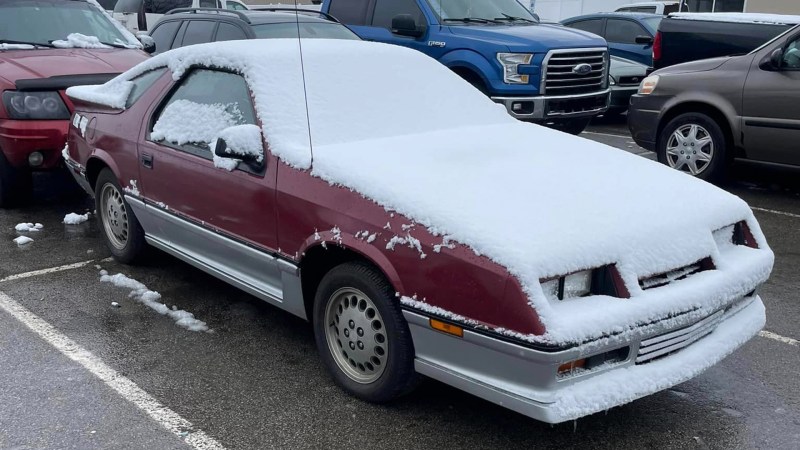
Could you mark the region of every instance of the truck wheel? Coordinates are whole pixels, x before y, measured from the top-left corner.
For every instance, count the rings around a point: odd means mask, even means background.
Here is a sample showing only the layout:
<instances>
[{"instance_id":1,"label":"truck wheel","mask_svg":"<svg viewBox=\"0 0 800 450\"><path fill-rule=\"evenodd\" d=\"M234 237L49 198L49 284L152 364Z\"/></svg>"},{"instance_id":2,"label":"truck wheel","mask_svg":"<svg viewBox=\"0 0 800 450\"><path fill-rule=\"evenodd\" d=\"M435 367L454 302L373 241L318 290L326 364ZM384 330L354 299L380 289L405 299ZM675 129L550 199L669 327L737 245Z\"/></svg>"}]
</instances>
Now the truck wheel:
<instances>
[{"instance_id":1,"label":"truck wheel","mask_svg":"<svg viewBox=\"0 0 800 450\"><path fill-rule=\"evenodd\" d=\"M22 205L32 197L33 188L32 175L29 171L23 170L19 170L11 166L1 151L0 153L0 208L8 208Z\"/></svg>"},{"instance_id":2,"label":"truck wheel","mask_svg":"<svg viewBox=\"0 0 800 450\"><path fill-rule=\"evenodd\" d=\"M556 122L550 126L555 129L569 134L578 135L582 133L589 124L593 118L579 118L575 119L567 120Z\"/></svg>"},{"instance_id":3,"label":"truck wheel","mask_svg":"<svg viewBox=\"0 0 800 450\"><path fill-rule=\"evenodd\" d=\"M415 386L417 379L413 364L415 354L409 328L394 297L394 291L383 275L369 265L361 262L349 262L331 269L323 278L316 293L313 315L315 338L318 350L327 369L338 385L356 397L371 402L387 402L410 391Z\"/></svg>"},{"instance_id":4,"label":"truck wheel","mask_svg":"<svg viewBox=\"0 0 800 450\"><path fill-rule=\"evenodd\" d=\"M146 246L143 230L129 205L126 201L116 177L110 169L106 168L102 170L98 176L95 187L96 214L102 224L102 234L107 246L116 260L128 264L136 262L143 256Z\"/></svg>"},{"instance_id":5,"label":"truck wheel","mask_svg":"<svg viewBox=\"0 0 800 450\"><path fill-rule=\"evenodd\" d=\"M657 156L660 162L673 168L707 181L716 181L722 178L726 169L727 142L724 133L714 119L702 113L685 113L674 118L664 127L658 138Z\"/></svg>"}]
</instances>

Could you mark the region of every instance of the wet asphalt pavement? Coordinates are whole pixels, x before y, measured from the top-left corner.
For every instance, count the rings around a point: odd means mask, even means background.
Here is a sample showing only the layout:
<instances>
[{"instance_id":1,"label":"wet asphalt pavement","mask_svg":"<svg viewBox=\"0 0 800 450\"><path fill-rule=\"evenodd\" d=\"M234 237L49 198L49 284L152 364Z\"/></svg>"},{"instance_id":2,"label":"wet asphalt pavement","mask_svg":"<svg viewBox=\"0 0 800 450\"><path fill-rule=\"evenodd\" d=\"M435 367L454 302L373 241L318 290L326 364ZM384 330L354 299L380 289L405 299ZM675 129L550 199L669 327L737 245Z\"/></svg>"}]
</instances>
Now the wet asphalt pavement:
<instances>
[{"instance_id":1,"label":"wet asphalt pavement","mask_svg":"<svg viewBox=\"0 0 800 450\"><path fill-rule=\"evenodd\" d=\"M60 181L41 188L36 203L23 209L0 211L0 293L27 309L194 426L182 433L170 432L86 369L57 350L7 312L0 308L0 448L28 449L51 448L129 448L134 449L191 448L183 440L187 434L200 429L226 448L558 448L795 449L800 447L800 345L779 338L800 339L800 188L797 174L760 173L746 169L724 188L751 203L776 255L775 271L760 293L767 307L767 330L776 336L755 338L726 360L694 379L671 389L575 422L550 427L431 380L425 380L413 394L388 405L369 405L346 395L331 382L317 356L311 326L156 250L145 264L133 268L109 260L98 234L96 219L74 227L60 223L66 213L88 211L92 203ZM127 297L130 290L99 282L99 268L133 277L162 295L162 303L192 312L214 331L207 333L190 332L176 326L172 320ZM602 121L583 136L635 153L644 152L633 144L622 122ZM32 244L19 248L12 241L16 222L40 222L45 225ZM84 262L81 267L19 278L14 275Z\"/></svg>"}]
</instances>

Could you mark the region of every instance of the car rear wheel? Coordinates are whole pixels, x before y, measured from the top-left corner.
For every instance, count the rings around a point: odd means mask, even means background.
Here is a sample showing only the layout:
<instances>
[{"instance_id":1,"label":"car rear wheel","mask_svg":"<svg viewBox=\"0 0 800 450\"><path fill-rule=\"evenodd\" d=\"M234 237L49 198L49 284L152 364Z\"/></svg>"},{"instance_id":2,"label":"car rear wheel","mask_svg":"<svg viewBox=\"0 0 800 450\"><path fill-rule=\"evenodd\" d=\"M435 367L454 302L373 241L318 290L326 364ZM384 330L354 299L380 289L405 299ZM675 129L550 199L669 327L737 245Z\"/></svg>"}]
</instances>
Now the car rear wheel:
<instances>
[{"instance_id":1,"label":"car rear wheel","mask_svg":"<svg viewBox=\"0 0 800 450\"><path fill-rule=\"evenodd\" d=\"M315 297L313 317L316 345L325 365L337 384L356 397L372 402L387 402L408 392L416 385L417 377L413 367L414 351L409 329L394 296L394 291L382 274L369 265L361 262L353 262L340 265L330 270L321 281Z\"/></svg>"},{"instance_id":2,"label":"car rear wheel","mask_svg":"<svg viewBox=\"0 0 800 450\"><path fill-rule=\"evenodd\" d=\"M726 167L727 142L724 133L714 119L702 113L685 113L674 118L667 124L659 135L657 152L659 161L673 168L707 181L717 181L723 177Z\"/></svg>"},{"instance_id":3,"label":"car rear wheel","mask_svg":"<svg viewBox=\"0 0 800 450\"><path fill-rule=\"evenodd\" d=\"M0 151L0 208L7 208L22 205L32 197L33 188L32 175L29 171L20 170L12 167L3 154Z\"/></svg>"},{"instance_id":4,"label":"car rear wheel","mask_svg":"<svg viewBox=\"0 0 800 450\"><path fill-rule=\"evenodd\" d=\"M98 176L95 187L96 215L101 221L102 236L115 259L124 263L134 263L144 255L145 246L144 232L129 205L125 199L117 179L110 169L103 169Z\"/></svg>"}]
</instances>

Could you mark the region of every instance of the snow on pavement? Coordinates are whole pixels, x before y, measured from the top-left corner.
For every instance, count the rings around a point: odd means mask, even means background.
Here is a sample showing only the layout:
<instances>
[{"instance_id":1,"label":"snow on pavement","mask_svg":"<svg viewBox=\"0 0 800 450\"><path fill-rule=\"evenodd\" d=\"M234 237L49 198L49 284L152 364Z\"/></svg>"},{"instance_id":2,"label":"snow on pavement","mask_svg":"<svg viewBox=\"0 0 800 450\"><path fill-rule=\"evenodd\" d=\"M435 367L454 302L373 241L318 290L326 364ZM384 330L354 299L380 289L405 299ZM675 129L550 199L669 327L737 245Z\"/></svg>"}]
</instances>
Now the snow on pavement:
<instances>
[{"instance_id":1,"label":"snow on pavement","mask_svg":"<svg viewBox=\"0 0 800 450\"><path fill-rule=\"evenodd\" d=\"M22 246L30 243L34 240L26 236L19 236L13 240L18 246Z\"/></svg>"},{"instance_id":2,"label":"snow on pavement","mask_svg":"<svg viewBox=\"0 0 800 450\"><path fill-rule=\"evenodd\" d=\"M84 214L70 213L63 218L63 223L69 225L76 225L88 221L89 217L89 213Z\"/></svg>"},{"instance_id":3,"label":"snow on pavement","mask_svg":"<svg viewBox=\"0 0 800 450\"><path fill-rule=\"evenodd\" d=\"M43 228L43 224L39 223L20 223L15 226L15 231L20 232L38 232Z\"/></svg>"},{"instance_id":4,"label":"snow on pavement","mask_svg":"<svg viewBox=\"0 0 800 450\"><path fill-rule=\"evenodd\" d=\"M206 323L195 318L192 313L179 309L173 305L172 310L160 302L161 296L158 292L150 290L142 283L121 273L110 276L106 270L100 270L100 281L110 283L118 287L130 289L129 297L139 302L161 314L166 315L173 319L178 326L185 328L190 331L210 331Z\"/></svg>"}]
</instances>

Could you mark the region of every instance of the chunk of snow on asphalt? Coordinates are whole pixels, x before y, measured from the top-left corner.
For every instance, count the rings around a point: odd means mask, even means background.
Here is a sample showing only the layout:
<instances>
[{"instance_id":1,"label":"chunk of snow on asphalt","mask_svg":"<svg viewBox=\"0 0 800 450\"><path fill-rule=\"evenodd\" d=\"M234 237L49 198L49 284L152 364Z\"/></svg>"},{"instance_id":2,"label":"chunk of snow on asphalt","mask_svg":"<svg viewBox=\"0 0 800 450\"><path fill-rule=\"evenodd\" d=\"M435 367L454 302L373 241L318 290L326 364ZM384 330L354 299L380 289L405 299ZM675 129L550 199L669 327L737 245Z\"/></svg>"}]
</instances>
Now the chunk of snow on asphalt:
<instances>
[{"instance_id":1,"label":"chunk of snow on asphalt","mask_svg":"<svg viewBox=\"0 0 800 450\"><path fill-rule=\"evenodd\" d=\"M26 236L20 236L12 240L19 246L22 246L30 243L34 240Z\"/></svg>"},{"instance_id":2,"label":"chunk of snow on asphalt","mask_svg":"<svg viewBox=\"0 0 800 450\"><path fill-rule=\"evenodd\" d=\"M237 104L203 104L184 99L180 99L168 104L154 126L151 134L152 140L163 141L179 145L190 143L211 145L224 129L237 125L242 121L242 114Z\"/></svg>"},{"instance_id":3,"label":"chunk of snow on asphalt","mask_svg":"<svg viewBox=\"0 0 800 450\"><path fill-rule=\"evenodd\" d=\"M720 13L671 13L668 17L685 20L692 20L722 22L745 23L755 23L785 25L793 25L800 24L800 15L788 15L761 13Z\"/></svg>"},{"instance_id":4,"label":"chunk of snow on asphalt","mask_svg":"<svg viewBox=\"0 0 800 450\"><path fill-rule=\"evenodd\" d=\"M117 302L111 302L111 306L114 307L120 307L120 304Z\"/></svg>"},{"instance_id":5,"label":"chunk of snow on asphalt","mask_svg":"<svg viewBox=\"0 0 800 450\"><path fill-rule=\"evenodd\" d=\"M40 231L44 226L40 223L20 223L15 226L15 230L18 232L36 232Z\"/></svg>"},{"instance_id":6,"label":"chunk of snow on asphalt","mask_svg":"<svg viewBox=\"0 0 800 450\"><path fill-rule=\"evenodd\" d=\"M149 290L145 285L140 282L121 273L110 275L105 271L100 271L100 281L110 283L118 287L129 289L131 292L128 296L161 314L166 315L173 319L177 325L192 331L210 331L206 323L195 318L193 314L183 310L175 309L170 309L164 304L159 302L161 295L157 292Z\"/></svg>"},{"instance_id":7,"label":"chunk of snow on asphalt","mask_svg":"<svg viewBox=\"0 0 800 450\"><path fill-rule=\"evenodd\" d=\"M80 33L72 33L67 36L66 40L53 40L51 44L58 48L73 48L96 49L105 49L114 48L101 43L97 37L84 35Z\"/></svg>"},{"instance_id":8,"label":"chunk of snow on asphalt","mask_svg":"<svg viewBox=\"0 0 800 450\"><path fill-rule=\"evenodd\" d=\"M63 218L63 223L69 225L75 225L80 224L89 220L89 213L84 214L70 213Z\"/></svg>"}]
</instances>

